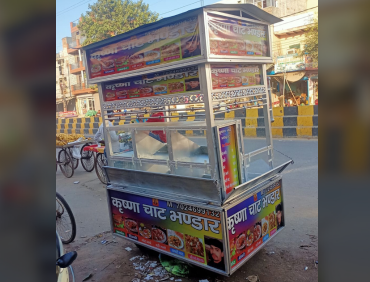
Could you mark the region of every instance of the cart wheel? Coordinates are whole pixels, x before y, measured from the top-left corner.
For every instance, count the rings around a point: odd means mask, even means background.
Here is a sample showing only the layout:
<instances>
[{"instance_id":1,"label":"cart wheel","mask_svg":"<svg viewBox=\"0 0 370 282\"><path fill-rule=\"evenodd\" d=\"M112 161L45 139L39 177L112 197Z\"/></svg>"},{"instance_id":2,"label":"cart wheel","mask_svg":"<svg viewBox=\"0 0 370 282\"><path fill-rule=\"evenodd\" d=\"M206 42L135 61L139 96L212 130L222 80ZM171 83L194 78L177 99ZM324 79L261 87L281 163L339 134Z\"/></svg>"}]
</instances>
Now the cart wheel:
<instances>
[{"instance_id":1,"label":"cart wheel","mask_svg":"<svg viewBox=\"0 0 370 282\"><path fill-rule=\"evenodd\" d=\"M98 153L96 156L95 167L96 173L99 179L103 184L107 184L107 178L104 171L102 167L107 165L107 162L104 154L102 153Z\"/></svg>"},{"instance_id":2,"label":"cart wheel","mask_svg":"<svg viewBox=\"0 0 370 282\"><path fill-rule=\"evenodd\" d=\"M60 169L64 175L68 178L72 177L74 173L74 170L72 162L70 157L68 153L65 149L62 149L58 154L58 164L59 162Z\"/></svg>"},{"instance_id":3,"label":"cart wheel","mask_svg":"<svg viewBox=\"0 0 370 282\"><path fill-rule=\"evenodd\" d=\"M89 172L93 171L94 167L95 159L94 155L92 151L83 151L83 150L85 146L89 146L92 144L88 143L81 148L81 163L83 168L88 172Z\"/></svg>"},{"instance_id":4,"label":"cart wheel","mask_svg":"<svg viewBox=\"0 0 370 282\"><path fill-rule=\"evenodd\" d=\"M73 167L75 170L78 166L79 162L79 160L73 157L72 153L72 149L70 147L69 150L69 155L71 156L73 164Z\"/></svg>"}]
</instances>

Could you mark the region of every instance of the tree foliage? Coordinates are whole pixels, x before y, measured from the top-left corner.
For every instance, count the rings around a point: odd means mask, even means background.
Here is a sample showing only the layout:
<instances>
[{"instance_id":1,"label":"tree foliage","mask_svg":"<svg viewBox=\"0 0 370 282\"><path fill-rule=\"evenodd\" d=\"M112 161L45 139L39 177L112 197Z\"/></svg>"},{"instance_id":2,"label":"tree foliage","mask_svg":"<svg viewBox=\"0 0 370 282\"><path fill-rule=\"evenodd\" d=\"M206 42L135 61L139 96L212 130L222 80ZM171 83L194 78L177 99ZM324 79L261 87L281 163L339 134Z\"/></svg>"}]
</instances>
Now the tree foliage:
<instances>
[{"instance_id":1,"label":"tree foliage","mask_svg":"<svg viewBox=\"0 0 370 282\"><path fill-rule=\"evenodd\" d=\"M143 3L143 0L136 2L129 0L99 0L95 3L88 6L89 11L82 15L78 27L82 35L87 39L83 42L83 46L129 31L142 25L154 22L158 20L159 14L149 10L149 5Z\"/></svg>"},{"instance_id":2,"label":"tree foliage","mask_svg":"<svg viewBox=\"0 0 370 282\"><path fill-rule=\"evenodd\" d=\"M318 17L316 17L312 20L312 24L309 27L305 35L304 46L302 50L301 51L301 55L308 55L312 58L313 62L318 63Z\"/></svg>"}]
</instances>

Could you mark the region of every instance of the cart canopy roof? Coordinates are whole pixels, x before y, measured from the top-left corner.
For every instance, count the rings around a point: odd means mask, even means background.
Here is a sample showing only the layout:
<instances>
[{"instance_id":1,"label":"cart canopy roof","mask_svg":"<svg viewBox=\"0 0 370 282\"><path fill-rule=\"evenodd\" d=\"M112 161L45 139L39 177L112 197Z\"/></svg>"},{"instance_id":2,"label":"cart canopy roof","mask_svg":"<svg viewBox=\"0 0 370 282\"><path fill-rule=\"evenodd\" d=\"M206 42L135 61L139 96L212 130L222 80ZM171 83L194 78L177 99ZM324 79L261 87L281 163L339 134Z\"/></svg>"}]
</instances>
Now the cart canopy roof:
<instances>
[{"instance_id":1,"label":"cart canopy roof","mask_svg":"<svg viewBox=\"0 0 370 282\"><path fill-rule=\"evenodd\" d=\"M87 50L98 47L102 46L119 41L131 36L144 32L148 30L157 28L168 24L174 21L179 20L179 17L184 18L194 16L199 14L205 9L212 9L216 11L219 9L220 12L231 13L229 12L241 10L244 12L247 12L250 16L267 23L272 24L282 21L282 19L278 18L267 12L259 8L252 4L227 4L217 3L215 4L209 5L194 9L190 10L186 12L162 19L156 22L148 24L143 25L137 28L125 33L120 34L116 36L82 47L83 50Z\"/></svg>"}]
</instances>

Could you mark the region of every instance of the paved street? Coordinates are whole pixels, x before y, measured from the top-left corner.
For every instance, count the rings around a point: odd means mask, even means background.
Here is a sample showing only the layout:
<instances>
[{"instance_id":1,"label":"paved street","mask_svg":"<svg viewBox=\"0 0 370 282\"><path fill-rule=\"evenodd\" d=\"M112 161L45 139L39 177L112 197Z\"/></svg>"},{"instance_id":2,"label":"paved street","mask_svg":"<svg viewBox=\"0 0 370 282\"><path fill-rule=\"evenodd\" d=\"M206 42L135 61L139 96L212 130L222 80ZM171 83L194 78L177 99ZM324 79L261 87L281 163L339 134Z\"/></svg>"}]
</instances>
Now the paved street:
<instances>
[{"instance_id":1,"label":"paved street","mask_svg":"<svg viewBox=\"0 0 370 282\"><path fill-rule=\"evenodd\" d=\"M247 275L258 274L262 282L283 281L317 281L318 273L313 262L318 259L318 158L318 140L296 139L274 139L274 148L292 158L295 163L289 166L283 173L285 219L286 227L284 231L274 239L230 278L220 276L216 278L226 281L244 281ZM73 265L76 273L77 281L81 281L88 273L93 273L93 281L131 281L134 271L130 264L129 258L140 253L134 245L117 237L118 243L102 246L95 235L102 234L110 229L105 188L97 178L95 172L88 173L79 165L72 178L66 179L59 169L56 174L56 190L63 195L71 207L76 219L77 227L77 235L74 243L64 246L69 250L77 249L79 256ZM126 267L117 268L111 265L103 270L104 264L108 264L110 258L124 262ZM245 145L249 148L253 147L255 142L262 142L262 138L253 140L245 140ZM207 271L201 271L198 277L212 279ZM123 249L127 246L133 247L133 251L129 253ZM199 281L196 279L184 279L181 281ZM111 237L110 233L104 233L103 237ZM75 185L73 181L81 181ZM308 265L308 271L303 269Z\"/></svg>"}]
</instances>

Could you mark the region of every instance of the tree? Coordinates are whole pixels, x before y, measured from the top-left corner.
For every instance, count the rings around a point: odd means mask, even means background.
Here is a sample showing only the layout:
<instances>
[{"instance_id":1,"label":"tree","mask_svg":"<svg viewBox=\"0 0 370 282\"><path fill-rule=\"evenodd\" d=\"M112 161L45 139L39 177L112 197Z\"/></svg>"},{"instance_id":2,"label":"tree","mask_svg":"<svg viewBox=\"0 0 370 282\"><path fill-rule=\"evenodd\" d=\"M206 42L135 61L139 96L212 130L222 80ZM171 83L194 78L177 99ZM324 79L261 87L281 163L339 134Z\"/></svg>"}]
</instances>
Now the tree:
<instances>
[{"instance_id":1,"label":"tree","mask_svg":"<svg viewBox=\"0 0 370 282\"><path fill-rule=\"evenodd\" d=\"M87 7L91 10L86 12L86 14L81 16L81 19L78 25L78 29L81 31L81 35L86 37L86 39L82 45L84 46L131 30L145 24L154 22L158 20L159 14L149 10L149 4L143 4L143 0L136 2L129 0L99 0L94 4Z\"/></svg>"},{"instance_id":2,"label":"tree","mask_svg":"<svg viewBox=\"0 0 370 282\"><path fill-rule=\"evenodd\" d=\"M318 63L318 17L316 17L312 20L312 24L309 27L305 35L304 46L302 51L301 49L301 54L299 54L303 56L305 55L309 55L312 59L314 63Z\"/></svg>"}]
</instances>

